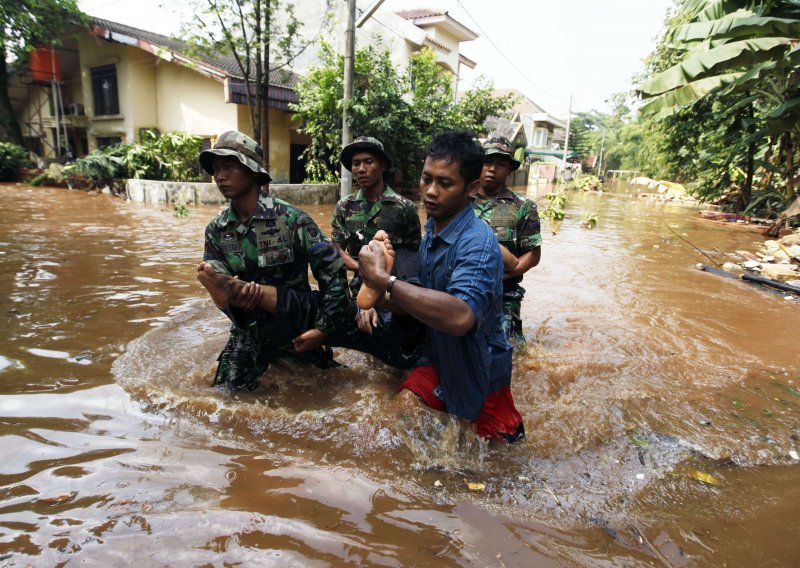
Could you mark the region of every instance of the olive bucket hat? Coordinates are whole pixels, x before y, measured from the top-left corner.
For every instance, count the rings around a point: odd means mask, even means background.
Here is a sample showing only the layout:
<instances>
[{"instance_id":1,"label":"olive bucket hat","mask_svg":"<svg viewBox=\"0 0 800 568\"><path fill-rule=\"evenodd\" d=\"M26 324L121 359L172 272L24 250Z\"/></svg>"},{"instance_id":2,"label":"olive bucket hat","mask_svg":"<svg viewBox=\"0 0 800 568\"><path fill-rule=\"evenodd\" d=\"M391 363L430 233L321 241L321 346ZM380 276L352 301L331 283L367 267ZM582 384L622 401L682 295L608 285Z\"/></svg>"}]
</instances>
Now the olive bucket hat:
<instances>
[{"instance_id":1,"label":"olive bucket hat","mask_svg":"<svg viewBox=\"0 0 800 568\"><path fill-rule=\"evenodd\" d=\"M340 155L340 162L348 171L352 171L352 159L355 154L359 152L369 152L378 156L385 165L387 170L391 170L391 160L384 150L383 144L378 139L368 136L360 136L351 143L344 147Z\"/></svg>"},{"instance_id":2,"label":"olive bucket hat","mask_svg":"<svg viewBox=\"0 0 800 568\"><path fill-rule=\"evenodd\" d=\"M492 136L485 141L483 145L484 150L487 157L494 155L503 155L508 157L511 161L511 172L516 170L520 167L521 162L515 159L513 146L508 138L500 136Z\"/></svg>"},{"instance_id":3,"label":"olive bucket hat","mask_svg":"<svg viewBox=\"0 0 800 568\"><path fill-rule=\"evenodd\" d=\"M260 184L264 185L272 180L269 174L262 166L263 152L262 147L253 139L238 131L227 131L219 136L213 149L203 150L199 156L199 161L202 168L209 174L213 174L213 156L232 156L236 158L246 167L258 175Z\"/></svg>"}]
</instances>

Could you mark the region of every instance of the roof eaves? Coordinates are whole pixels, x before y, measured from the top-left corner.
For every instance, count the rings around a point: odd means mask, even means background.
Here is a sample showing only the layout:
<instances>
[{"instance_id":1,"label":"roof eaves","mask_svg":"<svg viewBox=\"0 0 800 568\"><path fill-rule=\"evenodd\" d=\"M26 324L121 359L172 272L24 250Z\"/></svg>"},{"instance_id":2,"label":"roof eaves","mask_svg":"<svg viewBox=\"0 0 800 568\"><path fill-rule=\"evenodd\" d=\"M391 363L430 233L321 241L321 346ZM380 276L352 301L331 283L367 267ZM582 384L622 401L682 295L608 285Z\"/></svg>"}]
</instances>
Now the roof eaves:
<instances>
[{"instance_id":1,"label":"roof eaves","mask_svg":"<svg viewBox=\"0 0 800 568\"><path fill-rule=\"evenodd\" d=\"M459 53L459 62L464 65L472 69L473 69L477 66L477 62L469 58L463 54Z\"/></svg>"},{"instance_id":2,"label":"roof eaves","mask_svg":"<svg viewBox=\"0 0 800 568\"><path fill-rule=\"evenodd\" d=\"M187 46L185 42L108 20L91 17L90 33L105 40L128 45L145 50L166 61L175 61L184 66L214 79L223 81L227 78L243 80L242 74L225 68L218 64L185 55L183 51ZM295 77L290 72L289 77L280 82L276 77L281 71L271 70L269 84L273 87L293 90ZM226 58L221 56L216 60L224 62ZM227 67L233 67L232 63L228 60Z\"/></svg>"},{"instance_id":3,"label":"roof eaves","mask_svg":"<svg viewBox=\"0 0 800 568\"><path fill-rule=\"evenodd\" d=\"M449 54L453 51L443 43L428 35L425 40L425 41L439 48Z\"/></svg>"}]
</instances>

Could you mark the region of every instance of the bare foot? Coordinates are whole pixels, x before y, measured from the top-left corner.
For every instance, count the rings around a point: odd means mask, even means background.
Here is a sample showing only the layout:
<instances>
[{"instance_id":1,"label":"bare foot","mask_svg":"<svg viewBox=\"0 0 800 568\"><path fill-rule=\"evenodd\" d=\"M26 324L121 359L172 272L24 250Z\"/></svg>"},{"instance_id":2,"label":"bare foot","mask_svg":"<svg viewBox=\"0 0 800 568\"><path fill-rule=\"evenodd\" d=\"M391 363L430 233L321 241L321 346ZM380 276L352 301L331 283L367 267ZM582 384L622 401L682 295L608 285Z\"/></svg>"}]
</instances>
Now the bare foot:
<instances>
[{"instance_id":1,"label":"bare foot","mask_svg":"<svg viewBox=\"0 0 800 568\"><path fill-rule=\"evenodd\" d=\"M216 272L208 262L202 262L197 267L197 279L208 291L215 305L222 309L227 308L236 291L237 284L241 284L241 282L230 276Z\"/></svg>"},{"instance_id":2,"label":"bare foot","mask_svg":"<svg viewBox=\"0 0 800 568\"><path fill-rule=\"evenodd\" d=\"M375 290L364 283L363 283L357 296L357 303L360 309L364 310L368 310L372 308L383 298L384 294L380 291ZM379 230L375 235L373 241L380 245L383 249L386 262L386 271L390 274L394 264L394 256L390 251L391 246L389 242L388 234L384 230ZM389 248L386 247L387 243L389 243Z\"/></svg>"},{"instance_id":3,"label":"bare foot","mask_svg":"<svg viewBox=\"0 0 800 568\"><path fill-rule=\"evenodd\" d=\"M505 247L499 244L503 260L504 272L510 272L517 268L518 262L518 258L510 251Z\"/></svg>"}]
</instances>

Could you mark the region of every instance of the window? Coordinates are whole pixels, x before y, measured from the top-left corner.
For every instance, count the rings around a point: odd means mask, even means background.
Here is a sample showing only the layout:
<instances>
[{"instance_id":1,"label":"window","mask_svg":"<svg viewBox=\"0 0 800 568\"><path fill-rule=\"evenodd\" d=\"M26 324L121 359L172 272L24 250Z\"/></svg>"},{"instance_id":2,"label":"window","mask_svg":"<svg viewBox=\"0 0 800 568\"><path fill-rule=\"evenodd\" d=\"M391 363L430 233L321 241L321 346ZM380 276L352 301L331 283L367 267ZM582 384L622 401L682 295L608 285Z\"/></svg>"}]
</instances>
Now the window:
<instances>
[{"instance_id":1,"label":"window","mask_svg":"<svg viewBox=\"0 0 800 568\"><path fill-rule=\"evenodd\" d=\"M115 65L110 65L106 66L91 68L92 91L94 103L94 116L115 115L119 114L119 106L116 67Z\"/></svg>"},{"instance_id":2,"label":"window","mask_svg":"<svg viewBox=\"0 0 800 568\"><path fill-rule=\"evenodd\" d=\"M98 149L103 149L121 143L121 137L117 136L99 136L96 138L97 142Z\"/></svg>"},{"instance_id":3,"label":"window","mask_svg":"<svg viewBox=\"0 0 800 568\"><path fill-rule=\"evenodd\" d=\"M533 132L532 140L529 145L532 147L547 147L548 130L545 128L535 128Z\"/></svg>"}]
</instances>

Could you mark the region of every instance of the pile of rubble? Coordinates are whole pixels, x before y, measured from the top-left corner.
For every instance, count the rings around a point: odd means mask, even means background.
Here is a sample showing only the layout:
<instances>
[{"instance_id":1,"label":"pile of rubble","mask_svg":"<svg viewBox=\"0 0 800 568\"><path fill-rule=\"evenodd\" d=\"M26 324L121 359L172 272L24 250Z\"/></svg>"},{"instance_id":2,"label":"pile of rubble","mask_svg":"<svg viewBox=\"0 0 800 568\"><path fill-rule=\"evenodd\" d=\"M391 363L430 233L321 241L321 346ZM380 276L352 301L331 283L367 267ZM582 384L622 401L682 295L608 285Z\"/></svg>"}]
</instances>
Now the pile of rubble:
<instances>
[{"instance_id":1,"label":"pile of rubble","mask_svg":"<svg viewBox=\"0 0 800 568\"><path fill-rule=\"evenodd\" d=\"M723 266L723 270L736 274L741 274L745 272L752 272L771 279L786 283L793 286L800 287L800 233L794 233L777 240L771 240L765 241L760 250L755 253L747 251L735 251L744 260L738 263L726 262Z\"/></svg>"},{"instance_id":2,"label":"pile of rubble","mask_svg":"<svg viewBox=\"0 0 800 568\"><path fill-rule=\"evenodd\" d=\"M641 192L637 195L640 197L653 198L663 201L673 201L692 204L696 203L696 199L692 197L684 186L679 183L663 180L655 180L644 176L640 176L632 179L629 183L633 186L646 188L651 191L649 193Z\"/></svg>"}]
</instances>

